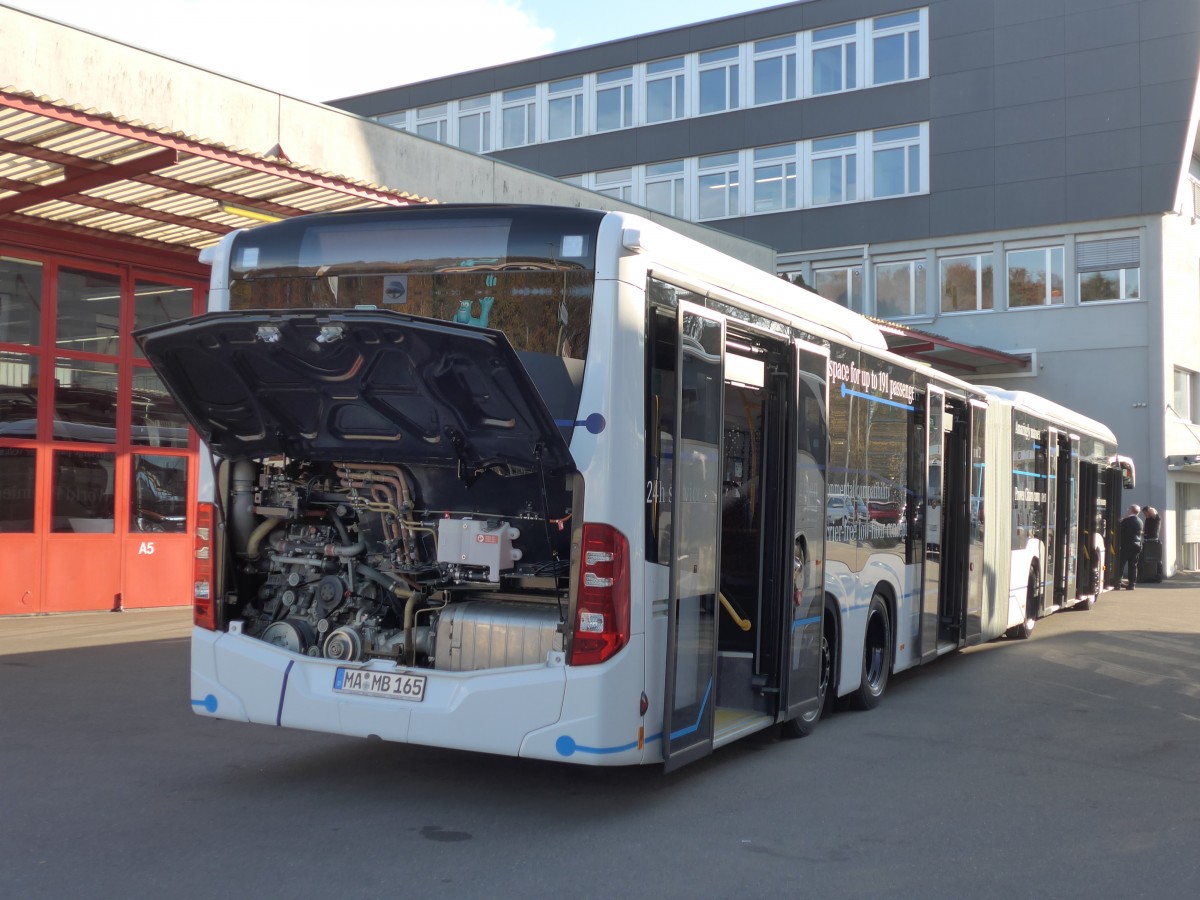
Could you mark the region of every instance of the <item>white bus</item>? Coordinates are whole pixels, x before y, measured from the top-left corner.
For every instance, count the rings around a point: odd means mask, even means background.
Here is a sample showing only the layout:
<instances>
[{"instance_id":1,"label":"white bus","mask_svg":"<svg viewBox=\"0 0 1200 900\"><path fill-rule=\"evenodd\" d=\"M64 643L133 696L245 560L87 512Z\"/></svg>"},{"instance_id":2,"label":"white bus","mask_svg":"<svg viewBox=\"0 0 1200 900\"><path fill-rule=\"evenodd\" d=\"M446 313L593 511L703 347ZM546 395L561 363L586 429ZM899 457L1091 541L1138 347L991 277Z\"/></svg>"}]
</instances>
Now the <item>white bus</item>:
<instances>
[{"instance_id":1,"label":"white bus","mask_svg":"<svg viewBox=\"0 0 1200 900\"><path fill-rule=\"evenodd\" d=\"M307 216L228 235L207 256L213 267L209 314L141 331L141 342L157 371L211 451L212 464L201 479L192 639L192 706L201 716L595 765L661 763L669 770L776 724L806 734L837 699L864 709L879 703L890 674L1030 624L1057 606L1091 602L1101 587L1066 567L1086 537L1076 523L1098 513L1111 534L1119 506L1112 434L1034 402L1043 444L1067 447L1075 483L1094 487L1064 503L1053 489L1041 491L1041 518L1033 510L994 526L990 510L1035 503L1037 491L1017 478L1027 446L1011 436L1031 402L990 392L908 362L888 352L880 331L867 319L634 215L543 206L444 206ZM1096 485L1117 486L1118 503L1099 504ZM1038 572L1020 591L1014 568Z\"/></svg>"}]
</instances>

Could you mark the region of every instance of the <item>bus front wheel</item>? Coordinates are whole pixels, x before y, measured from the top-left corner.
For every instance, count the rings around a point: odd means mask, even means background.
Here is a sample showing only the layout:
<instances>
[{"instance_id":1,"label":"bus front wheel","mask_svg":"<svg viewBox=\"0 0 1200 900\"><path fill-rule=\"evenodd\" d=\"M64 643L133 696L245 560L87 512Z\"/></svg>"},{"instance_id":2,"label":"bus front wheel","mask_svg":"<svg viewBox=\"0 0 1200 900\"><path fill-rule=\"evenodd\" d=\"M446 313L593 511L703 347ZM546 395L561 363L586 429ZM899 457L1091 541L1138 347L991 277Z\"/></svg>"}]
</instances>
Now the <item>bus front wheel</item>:
<instances>
[{"instance_id":1,"label":"bus front wheel","mask_svg":"<svg viewBox=\"0 0 1200 900\"><path fill-rule=\"evenodd\" d=\"M1007 634L1009 637L1023 640L1031 637L1036 623L1040 584L1036 562L1031 568L1028 581L1022 622L1008 630Z\"/></svg>"}]
</instances>

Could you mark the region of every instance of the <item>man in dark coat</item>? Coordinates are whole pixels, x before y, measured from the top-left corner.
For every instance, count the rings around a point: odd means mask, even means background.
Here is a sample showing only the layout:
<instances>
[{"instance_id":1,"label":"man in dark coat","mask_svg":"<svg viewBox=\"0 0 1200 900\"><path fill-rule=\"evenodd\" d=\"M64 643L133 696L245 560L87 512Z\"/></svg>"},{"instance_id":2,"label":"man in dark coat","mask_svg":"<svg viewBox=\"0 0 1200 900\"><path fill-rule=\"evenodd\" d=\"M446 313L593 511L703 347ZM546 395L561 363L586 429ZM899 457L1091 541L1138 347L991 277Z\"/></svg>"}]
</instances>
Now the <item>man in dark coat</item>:
<instances>
[{"instance_id":1,"label":"man in dark coat","mask_svg":"<svg viewBox=\"0 0 1200 900\"><path fill-rule=\"evenodd\" d=\"M1127 589L1131 591L1135 589L1138 577L1138 569L1143 543L1143 523L1139 516L1140 507L1135 504L1130 506L1126 515L1120 522L1120 556L1122 570L1128 573L1128 580Z\"/></svg>"}]
</instances>

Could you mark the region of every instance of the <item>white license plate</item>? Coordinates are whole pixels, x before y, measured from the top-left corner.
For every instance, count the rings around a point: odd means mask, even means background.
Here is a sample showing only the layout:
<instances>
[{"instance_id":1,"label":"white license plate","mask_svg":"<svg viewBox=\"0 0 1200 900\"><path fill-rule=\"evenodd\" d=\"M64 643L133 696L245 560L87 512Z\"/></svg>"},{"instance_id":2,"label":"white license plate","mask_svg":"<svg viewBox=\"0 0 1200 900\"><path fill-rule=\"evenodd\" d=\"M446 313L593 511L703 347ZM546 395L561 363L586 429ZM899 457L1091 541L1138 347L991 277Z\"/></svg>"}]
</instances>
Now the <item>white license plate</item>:
<instances>
[{"instance_id":1,"label":"white license plate","mask_svg":"<svg viewBox=\"0 0 1200 900\"><path fill-rule=\"evenodd\" d=\"M420 702L424 697L426 676L400 672L391 673L375 671L367 669L351 669L340 667L336 671L333 688L337 692L350 693Z\"/></svg>"}]
</instances>

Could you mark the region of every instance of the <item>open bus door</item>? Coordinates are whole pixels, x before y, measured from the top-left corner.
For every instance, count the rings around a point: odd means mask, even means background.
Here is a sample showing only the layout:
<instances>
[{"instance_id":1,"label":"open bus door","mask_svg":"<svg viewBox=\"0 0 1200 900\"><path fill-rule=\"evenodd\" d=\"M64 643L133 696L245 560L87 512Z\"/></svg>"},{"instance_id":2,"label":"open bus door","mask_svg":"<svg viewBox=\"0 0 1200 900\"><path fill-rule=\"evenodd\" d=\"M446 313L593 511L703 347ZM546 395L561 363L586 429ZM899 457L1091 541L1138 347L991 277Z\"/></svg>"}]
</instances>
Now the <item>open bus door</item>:
<instances>
[{"instance_id":1,"label":"open bus door","mask_svg":"<svg viewBox=\"0 0 1200 900\"><path fill-rule=\"evenodd\" d=\"M922 662L936 657L940 612L942 545L944 527L943 516L943 487L945 394L940 388L929 385L926 396L925 413L925 438L926 444L924 480L925 491L923 525L924 552L922 564L922 577L920 648Z\"/></svg>"},{"instance_id":2,"label":"open bus door","mask_svg":"<svg viewBox=\"0 0 1200 900\"><path fill-rule=\"evenodd\" d=\"M676 391L671 440L673 457L670 505L671 546L662 747L666 772L713 752L715 688L721 523L725 322L715 315L689 303L680 303L677 313Z\"/></svg>"},{"instance_id":3,"label":"open bus door","mask_svg":"<svg viewBox=\"0 0 1200 900\"><path fill-rule=\"evenodd\" d=\"M1059 486L1063 480L1060 476L1059 463L1061 454L1059 445L1060 431L1052 426L1045 431L1044 472L1038 472L1046 477L1046 507L1044 529L1044 539L1045 557L1042 561L1042 574L1041 609L1026 612L1036 618L1048 613L1047 604L1056 606L1060 606L1062 593L1059 580L1061 555L1059 539L1061 535Z\"/></svg>"},{"instance_id":4,"label":"open bus door","mask_svg":"<svg viewBox=\"0 0 1200 900\"><path fill-rule=\"evenodd\" d=\"M1077 594L1077 575L1080 520L1079 491L1079 435L1059 434L1058 508L1059 523L1058 532L1059 550L1056 554L1057 565L1056 580L1056 603L1061 606L1072 605Z\"/></svg>"},{"instance_id":5,"label":"open bus door","mask_svg":"<svg viewBox=\"0 0 1200 900\"><path fill-rule=\"evenodd\" d=\"M829 350L796 340L798 383L795 439L795 497L792 530L794 537L794 574L789 615L784 618L782 659L786 661L781 706L787 719L801 720L801 731L820 718L825 693L831 686L832 672L831 648L823 642L824 585L826 524L825 517L828 389L827 380Z\"/></svg>"}]
</instances>

